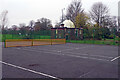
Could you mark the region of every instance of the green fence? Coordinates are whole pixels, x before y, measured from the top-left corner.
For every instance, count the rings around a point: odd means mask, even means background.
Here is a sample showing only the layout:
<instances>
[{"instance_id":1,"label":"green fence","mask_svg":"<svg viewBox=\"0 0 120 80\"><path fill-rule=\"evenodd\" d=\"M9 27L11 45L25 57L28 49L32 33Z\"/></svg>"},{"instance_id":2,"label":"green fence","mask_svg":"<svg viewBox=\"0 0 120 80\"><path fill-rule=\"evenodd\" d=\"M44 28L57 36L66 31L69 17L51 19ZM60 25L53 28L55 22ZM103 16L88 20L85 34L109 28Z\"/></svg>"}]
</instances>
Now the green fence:
<instances>
[{"instance_id":1,"label":"green fence","mask_svg":"<svg viewBox=\"0 0 120 80\"><path fill-rule=\"evenodd\" d=\"M98 44L113 45L119 45L120 36L120 32L117 32L115 29L111 30L107 28L103 27L105 28L98 28L82 29L68 29L62 30L64 29L59 30L53 29L55 30L47 30L31 31L22 31L4 32L1 34L0 35L1 37L2 35L2 41L5 41L7 39L52 39L50 38L55 39L59 38L63 39L61 38L66 38L67 42L76 43L91 44Z\"/></svg>"},{"instance_id":2,"label":"green fence","mask_svg":"<svg viewBox=\"0 0 120 80\"><path fill-rule=\"evenodd\" d=\"M114 29L115 30L111 30L105 27L101 28L97 28L83 29L82 36L82 38L80 39L75 38L74 40L69 40L71 39L67 40L67 42L76 43L91 44L97 44L112 45L119 45L120 34L119 36L120 32L118 32ZM75 34L73 35L76 37L77 37ZM69 35L68 37L70 37Z\"/></svg>"},{"instance_id":3,"label":"green fence","mask_svg":"<svg viewBox=\"0 0 120 80\"><path fill-rule=\"evenodd\" d=\"M51 30L40 30L42 31L37 31L23 32L18 32L8 33L10 32L6 33L1 34L2 37L2 41L5 41L7 39L51 39Z\"/></svg>"}]
</instances>

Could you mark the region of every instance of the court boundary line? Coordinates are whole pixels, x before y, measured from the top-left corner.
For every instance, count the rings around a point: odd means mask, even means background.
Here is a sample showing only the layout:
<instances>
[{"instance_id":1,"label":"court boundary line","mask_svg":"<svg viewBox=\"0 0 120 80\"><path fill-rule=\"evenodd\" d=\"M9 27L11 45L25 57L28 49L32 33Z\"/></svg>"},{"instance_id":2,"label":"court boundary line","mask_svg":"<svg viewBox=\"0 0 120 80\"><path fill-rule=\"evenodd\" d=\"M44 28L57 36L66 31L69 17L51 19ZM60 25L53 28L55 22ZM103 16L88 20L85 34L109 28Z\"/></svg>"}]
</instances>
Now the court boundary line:
<instances>
[{"instance_id":1,"label":"court boundary line","mask_svg":"<svg viewBox=\"0 0 120 80\"><path fill-rule=\"evenodd\" d=\"M30 69L19 66L12 64L6 62L0 61L0 63L10 66L16 68L26 71L31 72L35 74L36 74L48 77L54 79L61 80L63 80L59 78L51 75L40 72Z\"/></svg>"},{"instance_id":2,"label":"court boundary line","mask_svg":"<svg viewBox=\"0 0 120 80\"><path fill-rule=\"evenodd\" d=\"M85 54L87 53L83 54L75 53L70 52L66 52L66 53L77 54L82 55L86 55L90 57L95 57L93 56L104 58L110 58L110 59L114 57L106 56L99 55L95 55Z\"/></svg>"},{"instance_id":3,"label":"court boundary line","mask_svg":"<svg viewBox=\"0 0 120 80\"><path fill-rule=\"evenodd\" d=\"M120 58L120 56L118 56L116 57L111 60L112 62Z\"/></svg>"},{"instance_id":4,"label":"court boundary line","mask_svg":"<svg viewBox=\"0 0 120 80\"><path fill-rule=\"evenodd\" d=\"M83 49L89 47L94 47L92 46L85 46L87 47L77 48L79 47L70 49L62 50L60 51L67 51L76 50Z\"/></svg>"},{"instance_id":5,"label":"court boundary line","mask_svg":"<svg viewBox=\"0 0 120 80\"><path fill-rule=\"evenodd\" d=\"M79 78L85 78L83 77L93 72L95 70L91 70L91 71L85 73L79 76Z\"/></svg>"},{"instance_id":6,"label":"court boundary line","mask_svg":"<svg viewBox=\"0 0 120 80\"><path fill-rule=\"evenodd\" d=\"M96 55L95 55L85 54L87 53L83 54L75 53L74 54L80 55L93 57L96 56L94 57L106 58L110 58L110 59L115 57L108 56ZM31 48L33 50L40 51L46 51L55 52L59 52L60 53L64 51L58 50L46 50L44 49L40 50L36 50L34 47L33 49ZM73 54L72 52L66 52L64 53L69 53ZM28 49L27 47L26 49ZM17 49L18 49L18 48L17 47ZM45 52L45 53L46 53L47 52Z\"/></svg>"}]
</instances>

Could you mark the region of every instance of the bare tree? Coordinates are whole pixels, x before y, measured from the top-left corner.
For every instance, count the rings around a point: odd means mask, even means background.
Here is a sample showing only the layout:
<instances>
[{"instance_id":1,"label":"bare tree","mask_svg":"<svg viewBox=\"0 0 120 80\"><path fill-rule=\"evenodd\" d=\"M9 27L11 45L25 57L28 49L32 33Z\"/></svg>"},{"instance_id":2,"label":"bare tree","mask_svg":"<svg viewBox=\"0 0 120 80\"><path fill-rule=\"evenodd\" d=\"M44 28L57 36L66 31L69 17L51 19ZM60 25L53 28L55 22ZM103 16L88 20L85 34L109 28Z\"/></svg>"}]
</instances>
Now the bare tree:
<instances>
[{"instance_id":1,"label":"bare tree","mask_svg":"<svg viewBox=\"0 0 120 80\"><path fill-rule=\"evenodd\" d=\"M29 27L33 27L35 24L35 23L32 19L29 23Z\"/></svg>"},{"instance_id":2,"label":"bare tree","mask_svg":"<svg viewBox=\"0 0 120 80\"><path fill-rule=\"evenodd\" d=\"M120 33L120 16L118 16L118 30Z\"/></svg>"},{"instance_id":3,"label":"bare tree","mask_svg":"<svg viewBox=\"0 0 120 80\"><path fill-rule=\"evenodd\" d=\"M91 18L97 23L99 27L103 25L104 19L107 18L105 17L109 15L109 12L108 7L101 2L98 2L94 4L93 5L90 12Z\"/></svg>"},{"instance_id":4,"label":"bare tree","mask_svg":"<svg viewBox=\"0 0 120 80\"><path fill-rule=\"evenodd\" d=\"M105 15L104 20L102 24L103 25L106 27L108 26L109 27L113 27L117 28L117 16L106 16Z\"/></svg>"},{"instance_id":5,"label":"bare tree","mask_svg":"<svg viewBox=\"0 0 120 80\"><path fill-rule=\"evenodd\" d=\"M26 27L26 24L25 23L21 23L19 24L20 28L22 28Z\"/></svg>"},{"instance_id":6,"label":"bare tree","mask_svg":"<svg viewBox=\"0 0 120 80\"><path fill-rule=\"evenodd\" d=\"M16 31L18 27L16 26L18 25L12 25L12 30Z\"/></svg>"},{"instance_id":7,"label":"bare tree","mask_svg":"<svg viewBox=\"0 0 120 80\"><path fill-rule=\"evenodd\" d=\"M60 24L61 22L56 21L55 24L55 28L60 28Z\"/></svg>"},{"instance_id":8,"label":"bare tree","mask_svg":"<svg viewBox=\"0 0 120 80\"><path fill-rule=\"evenodd\" d=\"M19 24L20 28L19 27L20 31L21 34L26 34L27 33L26 30L27 32L26 28L26 24L25 23L21 23Z\"/></svg>"},{"instance_id":9,"label":"bare tree","mask_svg":"<svg viewBox=\"0 0 120 80\"><path fill-rule=\"evenodd\" d=\"M64 15L60 17L60 24L64 23L62 22L64 21L68 18L65 17L67 16L63 14Z\"/></svg>"},{"instance_id":10,"label":"bare tree","mask_svg":"<svg viewBox=\"0 0 120 80\"><path fill-rule=\"evenodd\" d=\"M40 28L43 30L49 29L48 28L50 24L51 26L51 20L46 18L41 18L37 20L37 24L38 23Z\"/></svg>"},{"instance_id":11,"label":"bare tree","mask_svg":"<svg viewBox=\"0 0 120 80\"><path fill-rule=\"evenodd\" d=\"M6 27L7 27L8 22L8 18L7 17L8 11L6 10L2 12L0 16L0 25L3 31L5 28Z\"/></svg>"},{"instance_id":12,"label":"bare tree","mask_svg":"<svg viewBox=\"0 0 120 80\"><path fill-rule=\"evenodd\" d=\"M81 0L74 0L68 7L67 11L66 18L70 20L75 24L75 20L76 16L84 11L82 8L82 5Z\"/></svg>"}]
</instances>

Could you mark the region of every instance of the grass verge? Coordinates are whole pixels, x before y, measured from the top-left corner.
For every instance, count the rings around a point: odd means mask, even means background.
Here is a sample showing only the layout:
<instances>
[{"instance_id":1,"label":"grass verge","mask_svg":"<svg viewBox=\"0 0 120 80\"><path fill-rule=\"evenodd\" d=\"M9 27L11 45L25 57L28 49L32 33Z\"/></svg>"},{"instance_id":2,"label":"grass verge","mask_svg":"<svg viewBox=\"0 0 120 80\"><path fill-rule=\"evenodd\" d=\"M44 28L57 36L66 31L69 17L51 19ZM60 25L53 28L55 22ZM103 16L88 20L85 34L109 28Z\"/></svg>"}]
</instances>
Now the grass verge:
<instances>
[{"instance_id":1,"label":"grass verge","mask_svg":"<svg viewBox=\"0 0 120 80\"><path fill-rule=\"evenodd\" d=\"M119 42L118 41L110 40L66 40L67 43L75 43L88 44L97 44L110 45L119 45Z\"/></svg>"}]
</instances>

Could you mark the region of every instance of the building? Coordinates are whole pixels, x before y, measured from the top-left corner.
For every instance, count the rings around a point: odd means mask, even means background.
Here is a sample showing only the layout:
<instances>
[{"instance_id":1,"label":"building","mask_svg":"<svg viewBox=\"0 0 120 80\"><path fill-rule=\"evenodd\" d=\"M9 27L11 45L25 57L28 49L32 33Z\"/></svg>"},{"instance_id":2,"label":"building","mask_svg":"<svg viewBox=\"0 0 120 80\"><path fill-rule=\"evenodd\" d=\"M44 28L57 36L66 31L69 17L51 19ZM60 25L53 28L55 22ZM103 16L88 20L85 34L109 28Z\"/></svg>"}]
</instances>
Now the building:
<instances>
[{"instance_id":1,"label":"building","mask_svg":"<svg viewBox=\"0 0 120 80\"><path fill-rule=\"evenodd\" d=\"M62 27L58 28L51 28L51 38L54 39L60 39L73 40L82 40L83 38L83 29L81 28L69 28L65 27Z\"/></svg>"},{"instance_id":2,"label":"building","mask_svg":"<svg viewBox=\"0 0 120 80\"><path fill-rule=\"evenodd\" d=\"M83 29L81 28L75 28L75 26L73 22L69 20L65 20L62 25L61 23L61 26L56 28L51 28L51 38L54 39L60 39L73 40L82 40L83 38Z\"/></svg>"}]
</instances>

